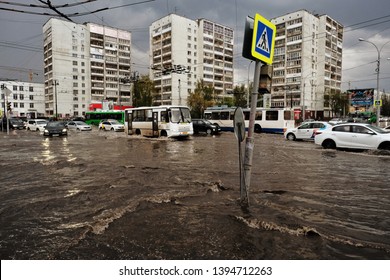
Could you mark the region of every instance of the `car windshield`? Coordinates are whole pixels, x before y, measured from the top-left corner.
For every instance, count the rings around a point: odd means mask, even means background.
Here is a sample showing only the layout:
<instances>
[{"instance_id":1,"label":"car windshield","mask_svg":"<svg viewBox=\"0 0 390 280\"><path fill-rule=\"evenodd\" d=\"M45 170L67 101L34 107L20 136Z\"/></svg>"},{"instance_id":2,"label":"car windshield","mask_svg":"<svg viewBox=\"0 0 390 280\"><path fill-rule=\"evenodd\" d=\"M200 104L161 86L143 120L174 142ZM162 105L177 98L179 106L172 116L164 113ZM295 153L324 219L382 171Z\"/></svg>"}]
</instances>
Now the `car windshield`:
<instances>
[{"instance_id":1,"label":"car windshield","mask_svg":"<svg viewBox=\"0 0 390 280\"><path fill-rule=\"evenodd\" d=\"M10 119L10 122L13 124L23 124L23 121L19 119Z\"/></svg>"},{"instance_id":2,"label":"car windshield","mask_svg":"<svg viewBox=\"0 0 390 280\"><path fill-rule=\"evenodd\" d=\"M48 124L47 122L47 127L60 127L64 126L62 122L49 122Z\"/></svg>"},{"instance_id":3,"label":"car windshield","mask_svg":"<svg viewBox=\"0 0 390 280\"><path fill-rule=\"evenodd\" d=\"M114 120L110 121L111 124L120 124L118 121Z\"/></svg>"},{"instance_id":4,"label":"car windshield","mask_svg":"<svg viewBox=\"0 0 390 280\"><path fill-rule=\"evenodd\" d=\"M371 125L367 125L367 127L371 129L377 133L380 134L387 134L390 132L383 129L376 126Z\"/></svg>"},{"instance_id":5,"label":"car windshield","mask_svg":"<svg viewBox=\"0 0 390 280\"><path fill-rule=\"evenodd\" d=\"M48 122L44 121L37 121L37 124L46 124Z\"/></svg>"},{"instance_id":6,"label":"car windshield","mask_svg":"<svg viewBox=\"0 0 390 280\"><path fill-rule=\"evenodd\" d=\"M77 125L87 125L85 122L81 121L75 121L74 123Z\"/></svg>"}]
</instances>

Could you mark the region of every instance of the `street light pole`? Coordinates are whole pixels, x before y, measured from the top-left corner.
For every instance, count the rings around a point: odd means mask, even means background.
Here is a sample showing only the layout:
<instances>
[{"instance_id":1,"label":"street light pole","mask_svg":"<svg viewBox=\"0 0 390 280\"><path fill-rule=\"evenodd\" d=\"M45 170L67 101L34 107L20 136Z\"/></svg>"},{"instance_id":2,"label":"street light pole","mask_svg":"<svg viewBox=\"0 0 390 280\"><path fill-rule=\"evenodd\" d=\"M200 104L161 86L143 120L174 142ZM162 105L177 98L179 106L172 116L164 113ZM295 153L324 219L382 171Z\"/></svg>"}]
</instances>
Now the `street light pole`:
<instances>
[{"instance_id":1,"label":"street light pole","mask_svg":"<svg viewBox=\"0 0 390 280\"><path fill-rule=\"evenodd\" d=\"M364 42L370 43L371 44L376 48L377 52L377 67L375 71L376 71L377 79L377 88L376 101L379 101L380 99L379 85L380 69L380 55L381 51L386 44L390 42L390 41L389 41L382 45L383 46L379 49L377 46L377 45L370 41L366 40L362 38L360 38L357 40ZM380 109L380 104L375 104L375 100L374 101L374 105L376 105L377 109L376 115L376 125L379 127L380 112L381 108Z\"/></svg>"},{"instance_id":2,"label":"street light pole","mask_svg":"<svg viewBox=\"0 0 390 280\"><path fill-rule=\"evenodd\" d=\"M53 83L53 84L55 88L55 120L57 120L58 114L58 109L57 94L57 85L59 85L58 80L54 80Z\"/></svg>"}]
</instances>

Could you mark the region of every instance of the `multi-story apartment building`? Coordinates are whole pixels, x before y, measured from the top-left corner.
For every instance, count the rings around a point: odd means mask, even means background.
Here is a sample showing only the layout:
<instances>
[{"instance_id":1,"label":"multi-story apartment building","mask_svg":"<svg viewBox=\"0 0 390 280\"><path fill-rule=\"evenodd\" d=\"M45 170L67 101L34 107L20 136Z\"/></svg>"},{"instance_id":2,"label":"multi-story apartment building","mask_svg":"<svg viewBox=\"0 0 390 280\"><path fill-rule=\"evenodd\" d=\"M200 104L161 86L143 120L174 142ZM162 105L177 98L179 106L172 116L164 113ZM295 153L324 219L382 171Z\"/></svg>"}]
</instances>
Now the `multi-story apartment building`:
<instances>
[{"instance_id":1,"label":"multi-story apartment building","mask_svg":"<svg viewBox=\"0 0 390 280\"><path fill-rule=\"evenodd\" d=\"M157 94L155 100L156 105L166 104L167 105L186 105L188 95L195 90L197 81L203 80L205 85L214 87L216 96L221 97L233 88L233 30L225 26L204 19L192 20L175 14L171 14L152 23L150 27L150 64L152 65L150 73L150 77L154 81Z\"/></svg>"},{"instance_id":2,"label":"multi-story apartment building","mask_svg":"<svg viewBox=\"0 0 390 280\"><path fill-rule=\"evenodd\" d=\"M15 117L22 117L33 118L42 117L45 115L44 98L44 85L41 83L25 82L10 80L0 81L1 86L2 85L0 102L1 106L0 111L0 117L5 115L7 104L9 101L11 110L10 116Z\"/></svg>"},{"instance_id":3,"label":"multi-story apartment building","mask_svg":"<svg viewBox=\"0 0 390 280\"><path fill-rule=\"evenodd\" d=\"M275 49L273 63L272 88L271 93L272 99L271 106L290 108L300 115L303 119L310 118L323 118L330 117L329 95L335 93L341 93L341 87L342 47L343 37L343 26L339 23L326 15L314 15L305 10L300 10L295 12L278 17L271 20L276 26Z\"/></svg>"},{"instance_id":4,"label":"multi-story apartment building","mask_svg":"<svg viewBox=\"0 0 390 280\"><path fill-rule=\"evenodd\" d=\"M43 25L44 41L44 67L45 89L45 111L47 116L57 116L61 118L67 118L73 116L83 116L91 103L101 103L105 101L126 105L131 104L130 85L124 83L122 78L130 75L130 57L131 33L113 28L90 23L78 24L53 18Z\"/></svg>"}]
</instances>

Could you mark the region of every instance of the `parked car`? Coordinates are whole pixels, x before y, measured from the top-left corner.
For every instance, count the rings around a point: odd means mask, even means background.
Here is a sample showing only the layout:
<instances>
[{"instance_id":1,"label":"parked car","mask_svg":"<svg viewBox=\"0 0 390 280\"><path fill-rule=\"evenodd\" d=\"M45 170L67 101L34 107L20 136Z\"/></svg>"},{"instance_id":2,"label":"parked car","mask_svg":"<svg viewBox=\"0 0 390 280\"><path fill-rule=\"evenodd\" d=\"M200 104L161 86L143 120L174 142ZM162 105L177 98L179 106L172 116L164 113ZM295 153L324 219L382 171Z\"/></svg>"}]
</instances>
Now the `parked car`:
<instances>
[{"instance_id":1,"label":"parked car","mask_svg":"<svg viewBox=\"0 0 390 280\"><path fill-rule=\"evenodd\" d=\"M74 129L78 131L90 131L92 130L91 126L82 121L69 121L66 126L67 126L68 129Z\"/></svg>"},{"instance_id":2,"label":"parked car","mask_svg":"<svg viewBox=\"0 0 390 280\"><path fill-rule=\"evenodd\" d=\"M25 127L24 123L21 119L17 118L9 118L9 129L24 129ZM1 120L2 124L0 124L0 130L2 127L5 131L7 128L7 118L4 118Z\"/></svg>"},{"instance_id":3,"label":"parked car","mask_svg":"<svg viewBox=\"0 0 390 280\"><path fill-rule=\"evenodd\" d=\"M341 148L358 149L377 149L390 150L390 132L369 124L359 123L347 123L345 124L339 124L321 132L320 134L316 134L315 139L315 144L320 145L324 148L329 149Z\"/></svg>"},{"instance_id":4,"label":"parked car","mask_svg":"<svg viewBox=\"0 0 390 280\"><path fill-rule=\"evenodd\" d=\"M120 131L124 131L124 125L116 120L103 120L103 121L99 123L99 130L103 130Z\"/></svg>"},{"instance_id":5,"label":"parked car","mask_svg":"<svg viewBox=\"0 0 390 280\"><path fill-rule=\"evenodd\" d=\"M314 119L306 119L302 121L302 124L310 122L314 122L316 120Z\"/></svg>"},{"instance_id":6,"label":"parked car","mask_svg":"<svg viewBox=\"0 0 390 280\"><path fill-rule=\"evenodd\" d=\"M221 132L221 130L220 126L216 124L212 124L210 121L203 119L192 119L193 125L194 134L197 134L201 132L211 135L213 135L217 134Z\"/></svg>"},{"instance_id":7,"label":"parked car","mask_svg":"<svg viewBox=\"0 0 390 280\"><path fill-rule=\"evenodd\" d=\"M331 125L334 125L345 122L345 120L341 118L333 118L328 121Z\"/></svg>"},{"instance_id":8,"label":"parked car","mask_svg":"<svg viewBox=\"0 0 390 280\"><path fill-rule=\"evenodd\" d=\"M312 122L306 122L295 128L293 128L287 129L284 135L287 140L314 140L315 133L326 129L331 126L329 123L321 121L314 121Z\"/></svg>"},{"instance_id":9,"label":"parked car","mask_svg":"<svg viewBox=\"0 0 390 280\"><path fill-rule=\"evenodd\" d=\"M26 128L27 130L36 131L44 131L45 126L47 125L48 121L44 119L30 119L26 121L28 122L27 123Z\"/></svg>"},{"instance_id":10,"label":"parked car","mask_svg":"<svg viewBox=\"0 0 390 280\"><path fill-rule=\"evenodd\" d=\"M64 124L64 122L60 121L51 121L49 122L48 122L44 129L43 135L46 136L67 136L67 131L68 131Z\"/></svg>"}]
</instances>

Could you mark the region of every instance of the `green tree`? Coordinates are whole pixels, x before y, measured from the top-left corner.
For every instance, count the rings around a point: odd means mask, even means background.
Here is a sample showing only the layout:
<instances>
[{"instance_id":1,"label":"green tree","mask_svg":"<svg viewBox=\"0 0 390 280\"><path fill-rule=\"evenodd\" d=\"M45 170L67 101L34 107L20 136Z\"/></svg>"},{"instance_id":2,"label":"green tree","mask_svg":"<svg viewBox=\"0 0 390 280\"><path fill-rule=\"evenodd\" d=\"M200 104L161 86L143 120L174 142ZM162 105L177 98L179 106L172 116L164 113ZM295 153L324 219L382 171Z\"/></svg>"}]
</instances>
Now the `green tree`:
<instances>
[{"instance_id":1,"label":"green tree","mask_svg":"<svg viewBox=\"0 0 390 280\"><path fill-rule=\"evenodd\" d=\"M234 106L239 107L246 107L247 101L247 91L244 84L240 86L235 86L233 90L234 100Z\"/></svg>"},{"instance_id":2,"label":"green tree","mask_svg":"<svg viewBox=\"0 0 390 280\"><path fill-rule=\"evenodd\" d=\"M342 93L338 92L336 93L332 93L328 95L324 96L325 100L325 104L328 104L333 114L334 115L343 114L343 112L347 112L348 110L349 103L348 94L346 93Z\"/></svg>"},{"instance_id":3,"label":"green tree","mask_svg":"<svg viewBox=\"0 0 390 280\"><path fill-rule=\"evenodd\" d=\"M214 99L214 88L204 83L203 79L199 81L198 81L195 88L194 92L190 93L187 99L187 104L190 108L192 117L197 118L201 118L203 117L203 113L206 108L214 105L215 104Z\"/></svg>"},{"instance_id":4,"label":"green tree","mask_svg":"<svg viewBox=\"0 0 390 280\"><path fill-rule=\"evenodd\" d=\"M142 75L138 81L134 82L133 101L133 105L134 107L147 106L151 106L153 102L154 90L154 82L150 79L148 75Z\"/></svg>"}]
</instances>

